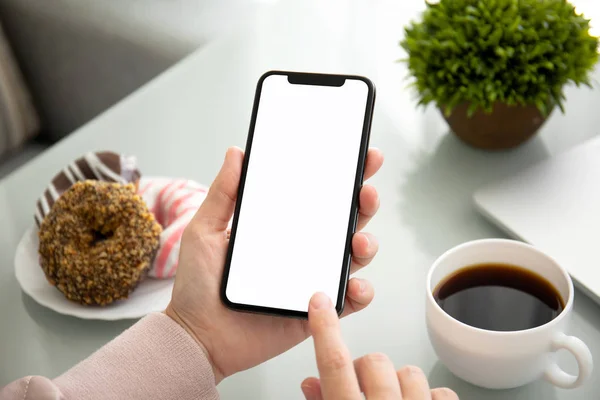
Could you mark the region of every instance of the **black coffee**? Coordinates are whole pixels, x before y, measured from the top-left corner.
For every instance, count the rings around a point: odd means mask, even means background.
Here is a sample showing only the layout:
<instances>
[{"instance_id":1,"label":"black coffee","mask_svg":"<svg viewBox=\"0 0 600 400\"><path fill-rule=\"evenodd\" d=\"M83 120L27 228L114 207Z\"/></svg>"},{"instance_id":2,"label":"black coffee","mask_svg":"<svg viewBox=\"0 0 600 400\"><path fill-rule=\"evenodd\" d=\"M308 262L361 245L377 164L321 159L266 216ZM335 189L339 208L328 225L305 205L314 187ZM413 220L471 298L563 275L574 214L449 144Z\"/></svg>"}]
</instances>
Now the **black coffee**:
<instances>
[{"instance_id":1,"label":"black coffee","mask_svg":"<svg viewBox=\"0 0 600 400\"><path fill-rule=\"evenodd\" d=\"M557 290L544 277L518 266L506 264L487 263L469 266L459 270L439 283L433 293L434 299L444 311L454 318L464 323L477 328L496 331L515 331L533 328L544 324L550 321L560 314L564 307L564 302Z\"/></svg>"}]
</instances>

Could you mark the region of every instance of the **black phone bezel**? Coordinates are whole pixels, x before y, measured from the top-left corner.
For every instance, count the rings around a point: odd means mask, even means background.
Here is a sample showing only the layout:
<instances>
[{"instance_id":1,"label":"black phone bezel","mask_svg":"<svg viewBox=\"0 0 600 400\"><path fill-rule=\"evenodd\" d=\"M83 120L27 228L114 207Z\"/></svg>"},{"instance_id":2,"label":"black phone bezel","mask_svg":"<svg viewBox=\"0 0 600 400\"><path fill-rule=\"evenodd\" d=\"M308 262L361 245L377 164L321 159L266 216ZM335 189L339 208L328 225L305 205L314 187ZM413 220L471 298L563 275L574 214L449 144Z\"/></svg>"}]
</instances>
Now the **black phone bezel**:
<instances>
[{"instance_id":1,"label":"black phone bezel","mask_svg":"<svg viewBox=\"0 0 600 400\"><path fill-rule=\"evenodd\" d=\"M343 260L338 291L338 297L336 301L336 310L339 316L343 312L352 254L351 243L358 219L359 195L363 182L363 178L367 153L369 145L370 133L375 101L375 85L367 78L362 76L313 73L274 70L267 72L261 76L257 84L249 129L234 214L220 291L220 297L225 306L233 310L247 312L305 319L309 318L308 313L303 311L282 309L245 304L234 303L227 298L226 291L232 255L235 243L238 219L243 199L243 195L257 116L260 103L260 99L263 82L268 76L279 75L287 76L290 83L323 86L342 86L346 80L359 80L367 84L368 90L359 155L357 163L356 173Z\"/></svg>"}]
</instances>

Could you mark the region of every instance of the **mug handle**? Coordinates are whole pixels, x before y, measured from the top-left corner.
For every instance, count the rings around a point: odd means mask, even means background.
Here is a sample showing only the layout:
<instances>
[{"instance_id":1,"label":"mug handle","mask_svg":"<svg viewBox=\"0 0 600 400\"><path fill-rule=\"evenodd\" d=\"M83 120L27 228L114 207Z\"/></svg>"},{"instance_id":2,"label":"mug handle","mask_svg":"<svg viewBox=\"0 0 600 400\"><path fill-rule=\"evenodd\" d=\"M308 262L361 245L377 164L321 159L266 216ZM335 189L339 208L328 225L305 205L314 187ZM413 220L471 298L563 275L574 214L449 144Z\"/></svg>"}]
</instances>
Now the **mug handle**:
<instances>
[{"instance_id":1,"label":"mug handle","mask_svg":"<svg viewBox=\"0 0 600 400\"><path fill-rule=\"evenodd\" d=\"M544 373L544 378L551 383L558 387L567 389L579 387L590 377L593 367L592 355L586 344L578 338L573 336L568 336L562 332L555 335L552 344L552 350L557 351L560 349L564 349L570 352L576 359L578 366L578 376L568 374L561 369L554 360L546 369Z\"/></svg>"}]
</instances>

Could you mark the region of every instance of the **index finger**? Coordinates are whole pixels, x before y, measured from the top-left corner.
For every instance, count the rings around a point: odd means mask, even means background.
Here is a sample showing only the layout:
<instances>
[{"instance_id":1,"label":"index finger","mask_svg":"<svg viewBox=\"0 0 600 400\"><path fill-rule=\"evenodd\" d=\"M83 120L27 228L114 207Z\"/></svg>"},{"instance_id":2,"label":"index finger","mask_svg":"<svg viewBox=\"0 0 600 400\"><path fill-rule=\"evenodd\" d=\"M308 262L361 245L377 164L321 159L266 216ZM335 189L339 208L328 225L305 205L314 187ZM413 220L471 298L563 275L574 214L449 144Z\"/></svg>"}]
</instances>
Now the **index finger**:
<instances>
[{"instance_id":1,"label":"index finger","mask_svg":"<svg viewBox=\"0 0 600 400\"><path fill-rule=\"evenodd\" d=\"M354 369L353 362L348 349L344 343L341 335L339 318L329 297L322 293L317 293L311 299L308 312L309 316L309 325L313 338L321 384L321 391L324 399L332 398L355 399L360 399L360 389Z\"/></svg>"},{"instance_id":2,"label":"index finger","mask_svg":"<svg viewBox=\"0 0 600 400\"><path fill-rule=\"evenodd\" d=\"M379 149L375 148L369 148L367 154L365 167L364 176L363 180L366 181L378 172L381 167L383 163L384 159L383 153Z\"/></svg>"}]
</instances>

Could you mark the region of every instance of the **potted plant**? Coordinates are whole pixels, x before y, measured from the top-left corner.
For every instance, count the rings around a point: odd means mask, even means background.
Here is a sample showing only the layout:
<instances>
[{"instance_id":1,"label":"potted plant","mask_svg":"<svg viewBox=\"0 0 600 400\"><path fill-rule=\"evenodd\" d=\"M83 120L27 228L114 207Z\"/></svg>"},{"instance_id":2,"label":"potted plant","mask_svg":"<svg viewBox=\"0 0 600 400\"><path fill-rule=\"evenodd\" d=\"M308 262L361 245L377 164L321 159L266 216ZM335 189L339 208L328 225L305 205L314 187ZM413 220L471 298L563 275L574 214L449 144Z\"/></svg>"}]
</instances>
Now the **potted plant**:
<instances>
[{"instance_id":1,"label":"potted plant","mask_svg":"<svg viewBox=\"0 0 600 400\"><path fill-rule=\"evenodd\" d=\"M441 0L435 4L428 3L420 22L413 22L405 28L405 37L400 44L408 53L407 64L422 106L434 102L442 112L454 133L467 143L480 148L501 149L514 147L529 139L543 123L556 105L563 111L564 86L569 83L590 85L589 75L598 59L598 38L591 35L589 22L567 0Z\"/></svg>"}]
</instances>

